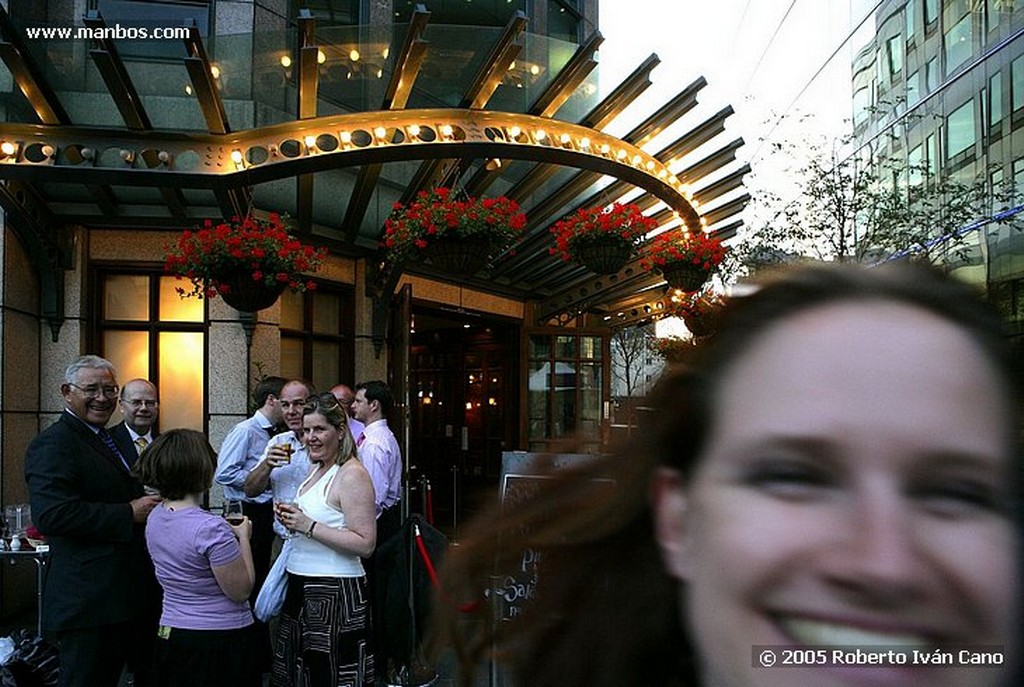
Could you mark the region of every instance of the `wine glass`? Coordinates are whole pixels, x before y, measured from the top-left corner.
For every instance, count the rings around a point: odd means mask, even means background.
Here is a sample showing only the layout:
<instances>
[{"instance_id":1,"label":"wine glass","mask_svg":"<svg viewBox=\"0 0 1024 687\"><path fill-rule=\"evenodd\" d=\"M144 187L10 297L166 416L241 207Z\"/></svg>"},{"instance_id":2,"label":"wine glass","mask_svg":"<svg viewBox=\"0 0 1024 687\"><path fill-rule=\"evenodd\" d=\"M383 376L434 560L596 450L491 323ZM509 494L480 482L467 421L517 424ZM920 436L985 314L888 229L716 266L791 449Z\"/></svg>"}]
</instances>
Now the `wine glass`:
<instances>
[{"instance_id":1,"label":"wine glass","mask_svg":"<svg viewBox=\"0 0 1024 687\"><path fill-rule=\"evenodd\" d=\"M225 500L223 508L223 513L226 520L232 525L236 526L242 523L244 517L243 510L243 502L240 500Z\"/></svg>"}]
</instances>

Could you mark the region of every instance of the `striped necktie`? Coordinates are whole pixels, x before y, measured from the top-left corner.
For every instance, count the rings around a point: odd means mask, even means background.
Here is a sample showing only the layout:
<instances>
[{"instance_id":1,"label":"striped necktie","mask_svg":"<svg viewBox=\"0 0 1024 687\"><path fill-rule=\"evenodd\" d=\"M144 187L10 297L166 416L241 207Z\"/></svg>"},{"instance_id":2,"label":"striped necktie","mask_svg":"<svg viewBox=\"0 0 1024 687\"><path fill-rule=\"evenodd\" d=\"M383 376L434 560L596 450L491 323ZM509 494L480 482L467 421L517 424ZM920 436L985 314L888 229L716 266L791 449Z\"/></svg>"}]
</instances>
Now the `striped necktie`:
<instances>
[{"instance_id":1,"label":"striped necktie","mask_svg":"<svg viewBox=\"0 0 1024 687\"><path fill-rule=\"evenodd\" d=\"M366 438L364 432L361 432L359 436L356 441L356 447L359 448L364 442Z\"/></svg>"},{"instance_id":2,"label":"striped necktie","mask_svg":"<svg viewBox=\"0 0 1024 687\"><path fill-rule=\"evenodd\" d=\"M105 428L99 428L98 434L105 444L120 461L126 470L130 471L130 467L110 435Z\"/></svg>"},{"instance_id":3,"label":"striped necktie","mask_svg":"<svg viewBox=\"0 0 1024 687\"><path fill-rule=\"evenodd\" d=\"M148 445L148 440L144 437L139 436L134 442L136 448L139 455L141 455L143 451Z\"/></svg>"}]
</instances>

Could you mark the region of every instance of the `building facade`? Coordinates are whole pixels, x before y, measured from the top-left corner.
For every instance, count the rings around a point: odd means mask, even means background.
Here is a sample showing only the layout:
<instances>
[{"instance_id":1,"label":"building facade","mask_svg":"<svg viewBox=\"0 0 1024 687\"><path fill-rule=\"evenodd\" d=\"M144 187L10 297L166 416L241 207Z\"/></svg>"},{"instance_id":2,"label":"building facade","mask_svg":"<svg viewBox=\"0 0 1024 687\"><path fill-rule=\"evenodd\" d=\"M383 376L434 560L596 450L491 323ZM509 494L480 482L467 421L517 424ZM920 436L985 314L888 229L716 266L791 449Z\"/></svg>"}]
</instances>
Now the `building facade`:
<instances>
[{"instance_id":1,"label":"building facade","mask_svg":"<svg viewBox=\"0 0 1024 687\"><path fill-rule=\"evenodd\" d=\"M985 184L992 198L1012 189L1012 197L992 204L965 237L965 244L943 258L947 265L969 280L987 286L990 296L1019 330L1024 319L1022 281L1024 274L1024 241L1020 229L1020 207L1024 201L1024 3L1019 0L891 0L882 3L875 15L874 37L859 51L853 65L853 119L856 153L864 163L877 165L893 160L905 172L895 183L930 184L942 176L970 184Z\"/></svg>"},{"instance_id":2,"label":"building facade","mask_svg":"<svg viewBox=\"0 0 1024 687\"><path fill-rule=\"evenodd\" d=\"M621 83L603 83L597 63L597 0L557 0L412 3L398 0L147 2L132 0L6 1L0 29L10 46L0 66L0 271L0 492L4 505L28 501L21 466L27 442L61 413L60 385L65 366L78 355L95 352L115 362L121 380L151 378L161 390L160 428L189 427L205 431L216 449L230 428L250 412L250 391L261 374L308 378L319 388L385 378L398 392L399 408L392 422L403 441L414 489L430 480L439 525L454 531L477 491L497 484L503 450L552 450L573 435L582 451L598 451L608 434L610 413L609 325L642 320L662 304L664 281L633 262L617 274L599 277L549 255L549 225L576 208L629 197L665 225L730 233L746 200L733 154L742 141L720 142L729 107L702 121L688 117L705 82L698 78L668 102L648 104L641 97L659 60L652 55ZM314 291L284 294L275 305L253 314L239 313L219 299L182 301L163 269L164 255L181 232L212 218L274 212L286 215L300 240L330 249ZM514 254L468 277L449 275L428 263L386 268L379 249L383 224L394 203L441 184L477 195L509 195L523 206L530 223ZM5 605L27 598L17 574L3 579ZM142 38L138 31L193 27L173 40ZM613 136L603 130L617 120L631 123L627 135ZM420 509L424 492L413 489L412 508ZM423 125L435 139L411 135Z\"/></svg>"}]
</instances>

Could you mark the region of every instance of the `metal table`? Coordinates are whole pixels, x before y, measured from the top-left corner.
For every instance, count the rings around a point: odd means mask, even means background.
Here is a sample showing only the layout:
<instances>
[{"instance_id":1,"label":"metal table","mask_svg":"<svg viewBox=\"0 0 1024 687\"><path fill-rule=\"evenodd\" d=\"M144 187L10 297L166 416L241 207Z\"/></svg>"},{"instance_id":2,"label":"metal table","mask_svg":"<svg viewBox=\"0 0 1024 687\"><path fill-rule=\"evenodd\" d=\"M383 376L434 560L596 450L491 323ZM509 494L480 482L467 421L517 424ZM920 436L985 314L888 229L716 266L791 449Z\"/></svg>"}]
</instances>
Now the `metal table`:
<instances>
[{"instance_id":1,"label":"metal table","mask_svg":"<svg viewBox=\"0 0 1024 687\"><path fill-rule=\"evenodd\" d=\"M36 566L37 623L37 633L42 637L43 590L46 567L48 563L50 553L47 546L40 549L23 549L15 551L6 548L0 551L0 559L7 559L13 565L20 559L30 559L34 561Z\"/></svg>"}]
</instances>

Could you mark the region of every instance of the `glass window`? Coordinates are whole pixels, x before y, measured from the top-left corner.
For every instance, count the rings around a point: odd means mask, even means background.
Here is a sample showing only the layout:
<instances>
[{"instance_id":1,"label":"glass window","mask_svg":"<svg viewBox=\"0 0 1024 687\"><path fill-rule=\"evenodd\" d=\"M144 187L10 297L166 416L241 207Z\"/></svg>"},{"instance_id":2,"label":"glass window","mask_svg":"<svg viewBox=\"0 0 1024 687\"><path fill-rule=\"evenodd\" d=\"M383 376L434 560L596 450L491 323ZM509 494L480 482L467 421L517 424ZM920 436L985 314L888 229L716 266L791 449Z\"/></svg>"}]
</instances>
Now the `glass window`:
<instances>
[{"instance_id":1,"label":"glass window","mask_svg":"<svg viewBox=\"0 0 1024 687\"><path fill-rule=\"evenodd\" d=\"M359 0L302 0L298 2L293 1L289 16L296 17L300 8L309 10L317 22L317 26L359 25Z\"/></svg>"},{"instance_id":2,"label":"glass window","mask_svg":"<svg viewBox=\"0 0 1024 687\"><path fill-rule=\"evenodd\" d=\"M853 115L855 124L859 124L867 120L870 112L871 104L871 91L869 87L865 86L854 93L853 100Z\"/></svg>"},{"instance_id":3,"label":"glass window","mask_svg":"<svg viewBox=\"0 0 1024 687\"><path fill-rule=\"evenodd\" d=\"M567 358L572 359L577 357L577 349L578 337L574 336L560 336L556 338L556 358L565 359Z\"/></svg>"},{"instance_id":4,"label":"glass window","mask_svg":"<svg viewBox=\"0 0 1024 687\"><path fill-rule=\"evenodd\" d=\"M939 11L939 0L925 0L924 5L924 20L926 25L931 23L937 20Z\"/></svg>"},{"instance_id":5,"label":"glass window","mask_svg":"<svg viewBox=\"0 0 1024 687\"><path fill-rule=\"evenodd\" d=\"M919 102L921 96L920 89L920 71L915 71L907 77L907 103L908 107L912 106L918 102Z\"/></svg>"},{"instance_id":6,"label":"glass window","mask_svg":"<svg viewBox=\"0 0 1024 687\"><path fill-rule=\"evenodd\" d=\"M149 300L150 277L146 275L110 275L106 280L104 286L104 318L122 320L148 321L150 305ZM176 299L178 294L172 294Z\"/></svg>"},{"instance_id":7,"label":"glass window","mask_svg":"<svg viewBox=\"0 0 1024 687\"><path fill-rule=\"evenodd\" d=\"M886 44L887 50L887 55L890 77L894 77L902 71L903 59L903 46L901 36L897 35L889 39Z\"/></svg>"},{"instance_id":8,"label":"glass window","mask_svg":"<svg viewBox=\"0 0 1024 687\"><path fill-rule=\"evenodd\" d=\"M160 278L159 293L159 319L165 322L202 322L204 315L204 301L194 298L181 298L177 292L177 288L183 283L174 276L165 276Z\"/></svg>"},{"instance_id":9,"label":"glass window","mask_svg":"<svg viewBox=\"0 0 1024 687\"><path fill-rule=\"evenodd\" d=\"M548 10L547 14L548 30L549 37L576 43L580 41L580 26L582 17L577 6L577 0L548 0L547 4Z\"/></svg>"},{"instance_id":10,"label":"glass window","mask_svg":"<svg viewBox=\"0 0 1024 687\"><path fill-rule=\"evenodd\" d=\"M1003 190L1004 178L1004 173L1002 169L995 169L990 175L990 186L989 190L990 204L990 212L996 213L998 204L997 195Z\"/></svg>"},{"instance_id":11,"label":"glass window","mask_svg":"<svg viewBox=\"0 0 1024 687\"><path fill-rule=\"evenodd\" d=\"M937 175L938 169L938 160L937 141L936 136L934 134L927 136L925 143L926 165L929 178L933 178Z\"/></svg>"},{"instance_id":12,"label":"glass window","mask_svg":"<svg viewBox=\"0 0 1024 687\"><path fill-rule=\"evenodd\" d=\"M926 93L931 93L938 87L939 81L939 72L938 59L934 57L925 64L925 87Z\"/></svg>"},{"instance_id":13,"label":"glass window","mask_svg":"<svg viewBox=\"0 0 1024 687\"><path fill-rule=\"evenodd\" d=\"M101 271L99 275L101 305L98 324L100 352L115 365L120 383L136 378L146 378L157 384L161 397L175 400L161 407L159 422L162 428L180 427L205 431L205 301L192 298L182 299L177 292L182 283L174 278L154 273L133 273ZM115 415L114 422L121 418Z\"/></svg>"},{"instance_id":14,"label":"glass window","mask_svg":"<svg viewBox=\"0 0 1024 687\"><path fill-rule=\"evenodd\" d=\"M905 22L905 29L908 43L913 41L915 33L915 3L919 0L908 0L904 6Z\"/></svg>"},{"instance_id":15,"label":"glass window","mask_svg":"<svg viewBox=\"0 0 1024 687\"><path fill-rule=\"evenodd\" d=\"M475 0L471 3L464 0L434 0L425 4L421 0L396 0L383 4L393 6L394 16L398 22L407 22L415 6L419 4L427 5L431 13L430 25L452 24L478 26L503 27L517 10L526 11L526 0ZM562 0L566 5L576 4L568 0ZM351 0L354 6L360 4L355 0ZM575 42L579 39L575 36L571 39ZM301 7L306 3L296 3ZM555 3L551 0L548 5Z\"/></svg>"},{"instance_id":16,"label":"glass window","mask_svg":"<svg viewBox=\"0 0 1024 687\"><path fill-rule=\"evenodd\" d=\"M922 145L919 145L909 151L908 156L908 183L913 186L919 185L923 182L924 176L924 158L923 160L924 151Z\"/></svg>"},{"instance_id":17,"label":"glass window","mask_svg":"<svg viewBox=\"0 0 1024 687\"><path fill-rule=\"evenodd\" d=\"M1003 116L1002 93L1002 81L1001 72L998 72L989 79L989 95L988 99L989 105L989 123L993 125L999 122Z\"/></svg>"},{"instance_id":18,"label":"glass window","mask_svg":"<svg viewBox=\"0 0 1024 687\"><path fill-rule=\"evenodd\" d=\"M955 110L946 119L947 131L947 141L946 154L947 160L972 147L976 142L973 99Z\"/></svg>"},{"instance_id":19,"label":"glass window","mask_svg":"<svg viewBox=\"0 0 1024 687\"><path fill-rule=\"evenodd\" d=\"M1012 84L1011 88L1012 110L1016 111L1024 106L1024 54L1013 61L1011 65L1011 76Z\"/></svg>"},{"instance_id":20,"label":"glass window","mask_svg":"<svg viewBox=\"0 0 1024 687\"><path fill-rule=\"evenodd\" d=\"M554 439L571 435L580 440L582 450L586 452L596 451L601 444L605 389L603 354L607 339L598 335L552 333L548 334L529 334L528 339L527 386L528 444L529 450L546 450Z\"/></svg>"},{"instance_id":21,"label":"glass window","mask_svg":"<svg viewBox=\"0 0 1024 687\"><path fill-rule=\"evenodd\" d=\"M957 67L969 59L973 53L972 42L972 16L969 12L956 22L945 34L945 46L946 74L951 73Z\"/></svg>"},{"instance_id":22,"label":"glass window","mask_svg":"<svg viewBox=\"0 0 1024 687\"><path fill-rule=\"evenodd\" d=\"M1012 173L1013 171L1014 196L1014 202L1019 203L1024 202L1024 158L1019 158L1013 162Z\"/></svg>"},{"instance_id":23,"label":"glass window","mask_svg":"<svg viewBox=\"0 0 1024 687\"><path fill-rule=\"evenodd\" d=\"M173 332L165 331L158 334L159 350L166 353L159 356L158 376L160 397L175 401L161 404L159 419L162 427L202 427L202 398L205 385L204 362L205 335L201 332Z\"/></svg>"},{"instance_id":24,"label":"glass window","mask_svg":"<svg viewBox=\"0 0 1024 687\"><path fill-rule=\"evenodd\" d=\"M341 382L352 384L362 380L354 379L353 313L353 293L351 289L327 287L319 283L316 290L295 294L281 301L281 342L282 374L287 370L287 376L308 379L319 389L328 389Z\"/></svg>"}]
</instances>

